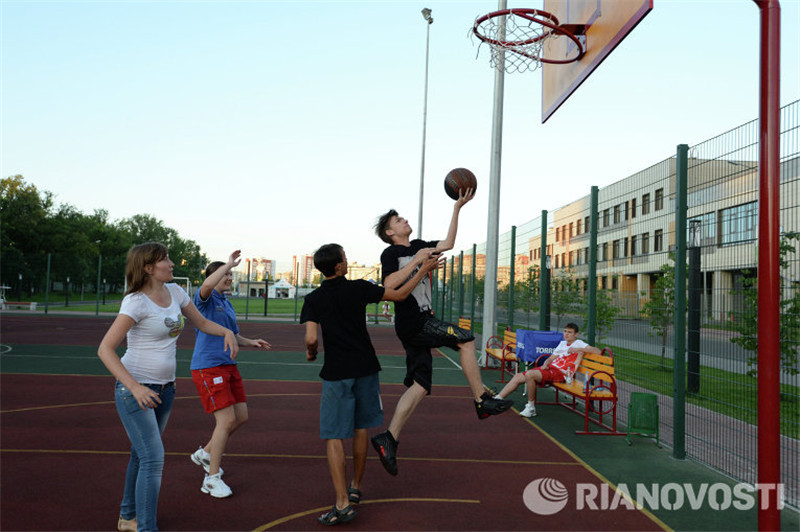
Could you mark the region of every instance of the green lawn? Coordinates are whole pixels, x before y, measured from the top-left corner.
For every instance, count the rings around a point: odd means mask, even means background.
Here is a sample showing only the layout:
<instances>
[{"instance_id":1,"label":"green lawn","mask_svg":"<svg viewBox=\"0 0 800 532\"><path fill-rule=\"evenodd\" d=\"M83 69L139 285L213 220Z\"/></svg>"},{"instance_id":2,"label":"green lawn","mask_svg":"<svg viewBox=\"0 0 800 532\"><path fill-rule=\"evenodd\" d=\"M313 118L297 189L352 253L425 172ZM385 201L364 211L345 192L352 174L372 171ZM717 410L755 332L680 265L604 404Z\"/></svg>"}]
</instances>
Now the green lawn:
<instances>
[{"instance_id":1,"label":"green lawn","mask_svg":"<svg viewBox=\"0 0 800 532\"><path fill-rule=\"evenodd\" d=\"M699 383L699 392L686 394L687 403L694 404L751 424L757 424L757 383L755 379L746 375L701 365ZM614 354L616 374L618 379L667 396L673 396L673 369L671 360L667 360L667 366L662 368L660 357L615 346L606 346L611 348ZM781 401L780 406L781 434L796 439L800 437L800 387L781 383Z\"/></svg>"}]
</instances>

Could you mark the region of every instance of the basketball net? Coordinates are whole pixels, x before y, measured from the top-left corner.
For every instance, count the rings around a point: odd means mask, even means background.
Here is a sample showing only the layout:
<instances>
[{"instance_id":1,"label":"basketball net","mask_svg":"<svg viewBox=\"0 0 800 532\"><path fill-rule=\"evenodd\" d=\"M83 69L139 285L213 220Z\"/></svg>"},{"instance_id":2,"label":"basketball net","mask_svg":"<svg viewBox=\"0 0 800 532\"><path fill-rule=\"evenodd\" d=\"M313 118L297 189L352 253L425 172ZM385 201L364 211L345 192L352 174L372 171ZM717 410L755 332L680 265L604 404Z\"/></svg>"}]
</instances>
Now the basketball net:
<instances>
[{"instance_id":1,"label":"basketball net","mask_svg":"<svg viewBox=\"0 0 800 532\"><path fill-rule=\"evenodd\" d=\"M491 50L490 65L507 73L535 71L544 63L562 64L578 60L584 53L583 46L572 33L559 23L556 17L544 11L533 9L508 9L490 13L476 19L471 33L479 38L482 44L487 44ZM550 60L543 57L543 49L546 43L548 47L559 37L568 38L577 44L579 51L574 57L564 60Z\"/></svg>"}]
</instances>

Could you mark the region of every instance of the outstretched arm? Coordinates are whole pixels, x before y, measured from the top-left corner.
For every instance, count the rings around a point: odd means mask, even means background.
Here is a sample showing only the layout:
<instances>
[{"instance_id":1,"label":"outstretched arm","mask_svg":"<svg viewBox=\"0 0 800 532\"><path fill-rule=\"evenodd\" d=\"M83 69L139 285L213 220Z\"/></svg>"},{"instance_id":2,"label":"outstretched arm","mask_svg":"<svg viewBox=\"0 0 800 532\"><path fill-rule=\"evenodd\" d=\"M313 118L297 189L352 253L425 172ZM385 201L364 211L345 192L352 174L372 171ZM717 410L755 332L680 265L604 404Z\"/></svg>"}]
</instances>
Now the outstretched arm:
<instances>
[{"instance_id":1,"label":"outstretched arm","mask_svg":"<svg viewBox=\"0 0 800 532\"><path fill-rule=\"evenodd\" d=\"M457 234L459 214L462 207L474 197L474 189L467 189L465 192L459 191L459 197L455 203L447 236L444 240L439 241L436 247L436 251L446 251L451 249L454 247Z\"/></svg>"},{"instance_id":2,"label":"outstretched arm","mask_svg":"<svg viewBox=\"0 0 800 532\"><path fill-rule=\"evenodd\" d=\"M436 253L436 248L422 248L417 252L412 260L402 268L386 277L383 282L384 287L388 289L396 289L404 283L412 274L417 267L421 265L427 260L431 258L434 253Z\"/></svg>"},{"instance_id":3,"label":"outstretched arm","mask_svg":"<svg viewBox=\"0 0 800 532\"><path fill-rule=\"evenodd\" d=\"M224 337L224 352L230 352L231 360L235 360L239 350L239 345L233 332L230 330L204 317L193 303L190 302L182 308L182 312L194 325L198 329L206 334Z\"/></svg>"},{"instance_id":4,"label":"outstretched arm","mask_svg":"<svg viewBox=\"0 0 800 532\"><path fill-rule=\"evenodd\" d=\"M267 350L272 348L270 343L260 338L254 339L247 338L240 335L241 334L236 334L236 339L239 346L252 347L262 348Z\"/></svg>"},{"instance_id":5,"label":"outstretched arm","mask_svg":"<svg viewBox=\"0 0 800 532\"><path fill-rule=\"evenodd\" d=\"M447 259L438 255L433 255L422 261L419 269L412 278L398 289L394 289L386 287L382 300L397 301L401 301L406 299L411 292L424 277L431 271L439 268Z\"/></svg>"},{"instance_id":6,"label":"outstretched arm","mask_svg":"<svg viewBox=\"0 0 800 532\"><path fill-rule=\"evenodd\" d=\"M241 261L241 250L236 250L230 254L228 261L224 266L219 268L206 278L200 288L200 298L205 302L211 294L214 288L232 268L238 265Z\"/></svg>"}]
</instances>

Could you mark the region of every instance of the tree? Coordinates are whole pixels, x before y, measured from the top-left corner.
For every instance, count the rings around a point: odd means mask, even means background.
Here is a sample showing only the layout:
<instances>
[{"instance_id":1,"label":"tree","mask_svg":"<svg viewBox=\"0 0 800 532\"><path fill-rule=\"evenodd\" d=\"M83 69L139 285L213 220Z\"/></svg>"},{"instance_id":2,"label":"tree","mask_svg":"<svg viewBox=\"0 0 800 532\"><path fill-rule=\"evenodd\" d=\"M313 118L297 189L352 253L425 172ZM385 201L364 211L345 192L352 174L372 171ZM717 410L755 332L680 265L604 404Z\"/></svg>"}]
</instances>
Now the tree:
<instances>
[{"instance_id":1,"label":"tree","mask_svg":"<svg viewBox=\"0 0 800 532\"><path fill-rule=\"evenodd\" d=\"M780 319L779 317L780 363L781 371L789 375L797 375L800 371L798 367L798 348L800 348L800 291L796 283L792 283L791 276L785 274L790 265L788 255L797 251L797 241L800 241L800 233L790 232L781 237L779 249L779 264L785 275L780 275L780 292L782 296L779 305ZM757 276L749 274L744 281L744 310L733 322L733 328L741 335L731 338L731 342L756 353L758 352L758 299ZM757 372L758 355L748 358L748 375L755 377ZM746 274L752 273L746 270Z\"/></svg>"},{"instance_id":2,"label":"tree","mask_svg":"<svg viewBox=\"0 0 800 532\"><path fill-rule=\"evenodd\" d=\"M675 295L675 264L665 263L661 268L650 294L650 298L644 305L640 312L649 320L652 330L648 334L659 337L662 341L661 352L661 364L662 368L666 367L666 347L667 337L673 323L673 318L675 311L674 299ZM672 254L669 259L674 260Z\"/></svg>"},{"instance_id":3,"label":"tree","mask_svg":"<svg viewBox=\"0 0 800 532\"><path fill-rule=\"evenodd\" d=\"M575 278L574 273L570 268L566 270L559 270L554 279L552 284L551 299L551 312L556 315L557 319L556 329L560 329L563 316L570 314L578 314L580 310L583 297L580 291L578 282Z\"/></svg>"},{"instance_id":4,"label":"tree","mask_svg":"<svg viewBox=\"0 0 800 532\"><path fill-rule=\"evenodd\" d=\"M13 278L15 286L18 275L22 274L27 286L31 285L32 277L37 269L38 257L42 252L42 235L53 205L52 194L48 192L40 193L34 185L26 183L20 174L0 180L0 253L2 257L0 273L0 284L8 284Z\"/></svg>"},{"instance_id":5,"label":"tree","mask_svg":"<svg viewBox=\"0 0 800 532\"><path fill-rule=\"evenodd\" d=\"M617 316L621 311L621 308L613 304L613 299L609 290L601 290L596 293L595 332L597 342L606 336L613 326ZM587 310L583 320L588 323L588 305L586 305Z\"/></svg>"}]
</instances>

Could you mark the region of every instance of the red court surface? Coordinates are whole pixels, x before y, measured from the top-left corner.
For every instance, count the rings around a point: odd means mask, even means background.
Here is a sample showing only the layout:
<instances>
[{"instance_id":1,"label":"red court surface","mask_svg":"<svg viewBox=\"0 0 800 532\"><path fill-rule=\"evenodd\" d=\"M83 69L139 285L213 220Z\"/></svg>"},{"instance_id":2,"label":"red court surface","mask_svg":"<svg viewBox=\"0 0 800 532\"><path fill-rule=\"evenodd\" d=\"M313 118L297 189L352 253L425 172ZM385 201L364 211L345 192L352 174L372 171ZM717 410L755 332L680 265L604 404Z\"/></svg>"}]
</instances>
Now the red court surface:
<instances>
[{"instance_id":1,"label":"red court surface","mask_svg":"<svg viewBox=\"0 0 800 532\"><path fill-rule=\"evenodd\" d=\"M464 387L442 387L422 403L402 434L398 477L387 475L370 448L363 500L356 519L340 528L370 530L655 530L664 526L644 513L621 508L611 511L585 510L551 516L537 515L526 507L521 496L528 483L543 476L560 480L572 493L575 482L602 484L592 472L527 421L512 412L483 421L477 420ZM250 422L231 438L224 461L225 478L235 495L219 501L199 492L203 471L189 460L189 454L210 435L213 420L204 414L189 379L178 379L178 396L164 438L167 456L159 507L159 526L164 530L322 530L316 519L334 500L322 443L318 436L318 382L248 381ZM2 530L109 530L115 526L129 445L114 408L111 377L3 374L0 378L2 394ZM382 386L387 419L403 388L397 385Z\"/></svg>"}]
</instances>

